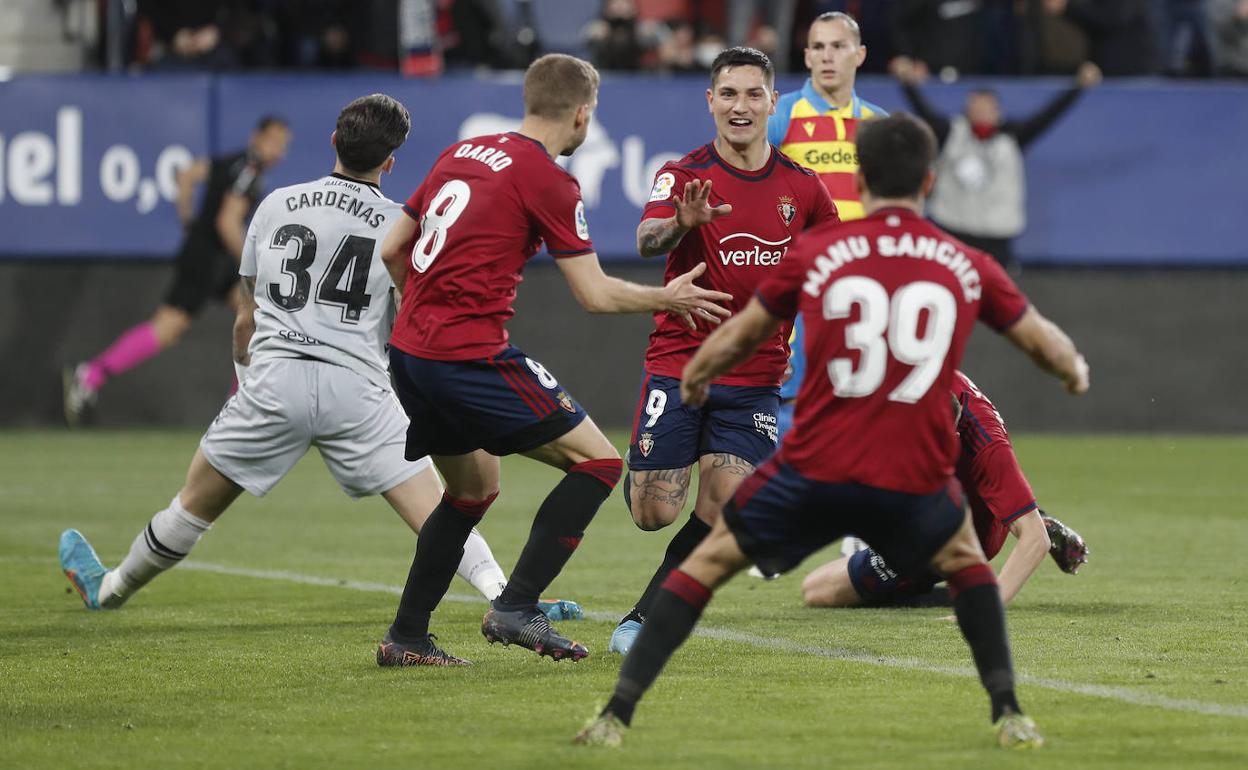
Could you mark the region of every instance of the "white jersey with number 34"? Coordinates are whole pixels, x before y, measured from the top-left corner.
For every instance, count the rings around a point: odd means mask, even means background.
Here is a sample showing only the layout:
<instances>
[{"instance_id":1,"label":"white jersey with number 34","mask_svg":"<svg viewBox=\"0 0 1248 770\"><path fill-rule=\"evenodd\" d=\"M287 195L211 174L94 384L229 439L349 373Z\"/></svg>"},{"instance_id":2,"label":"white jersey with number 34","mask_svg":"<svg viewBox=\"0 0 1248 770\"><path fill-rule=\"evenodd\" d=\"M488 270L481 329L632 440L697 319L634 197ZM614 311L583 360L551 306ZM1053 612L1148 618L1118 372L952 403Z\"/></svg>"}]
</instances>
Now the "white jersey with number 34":
<instances>
[{"instance_id":1,"label":"white jersey with number 34","mask_svg":"<svg viewBox=\"0 0 1248 770\"><path fill-rule=\"evenodd\" d=\"M402 208L382 195L377 187L338 175L330 175L314 181L279 189L267 196L258 208L248 230L239 271L243 277L255 277L256 329L249 346L253 362L267 358L310 358L351 368L378 385L390 388L383 346L389 334L389 291L393 283L380 258L380 246Z\"/></svg>"}]
</instances>

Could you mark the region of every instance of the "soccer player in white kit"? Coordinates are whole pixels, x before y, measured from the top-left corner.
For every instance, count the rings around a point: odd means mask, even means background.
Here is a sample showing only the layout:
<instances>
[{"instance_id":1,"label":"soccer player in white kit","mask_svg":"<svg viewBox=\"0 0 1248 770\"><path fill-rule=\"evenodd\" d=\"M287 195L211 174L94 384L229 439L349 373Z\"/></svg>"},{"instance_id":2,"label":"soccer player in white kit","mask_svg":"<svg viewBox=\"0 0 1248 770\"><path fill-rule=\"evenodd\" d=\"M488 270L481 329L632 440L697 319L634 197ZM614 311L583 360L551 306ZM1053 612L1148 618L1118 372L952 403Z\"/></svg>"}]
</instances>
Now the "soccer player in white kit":
<instances>
[{"instance_id":1,"label":"soccer player in white kit","mask_svg":"<svg viewBox=\"0 0 1248 770\"><path fill-rule=\"evenodd\" d=\"M157 513L135 539L125 560L115 570L106 570L85 538L73 528L61 534L59 553L62 568L89 609L116 608L157 575L179 563L214 522L243 491L263 497L315 445L332 475L351 498L380 494L416 532L443 495L443 487L428 457L410 463L404 457L408 420L392 390L383 345L389 334L390 279L377 250L402 208L379 192L380 176L394 168L394 152L405 140L411 125L408 110L390 96L375 94L354 100L341 111L331 140L338 158L333 174L275 191L262 201L249 227L240 266L242 302L234 325L234 355L241 385L208 428L192 460L184 486L165 509ZM500 593L507 580L483 538L474 530L457 571L489 600ZM574 603L556 601L543 607L549 616L565 619L581 615Z\"/></svg>"}]
</instances>

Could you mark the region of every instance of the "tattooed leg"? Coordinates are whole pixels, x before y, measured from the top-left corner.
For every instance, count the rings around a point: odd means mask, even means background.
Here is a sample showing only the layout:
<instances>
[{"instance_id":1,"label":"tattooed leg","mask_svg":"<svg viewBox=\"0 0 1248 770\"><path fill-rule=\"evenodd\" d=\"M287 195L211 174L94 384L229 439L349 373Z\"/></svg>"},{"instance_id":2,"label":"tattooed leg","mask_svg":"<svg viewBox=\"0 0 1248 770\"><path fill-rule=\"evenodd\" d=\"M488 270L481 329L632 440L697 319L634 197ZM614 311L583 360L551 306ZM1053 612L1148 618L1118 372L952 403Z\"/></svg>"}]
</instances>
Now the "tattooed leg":
<instances>
[{"instance_id":1,"label":"tattooed leg","mask_svg":"<svg viewBox=\"0 0 1248 770\"><path fill-rule=\"evenodd\" d=\"M709 526L720 518L723 507L731 498L742 481L754 471L755 466L742 458L728 453L711 453L701 457L699 464L699 485L694 512L696 516Z\"/></svg>"},{"instance_id":2,"label":"tattooed leg","mask_svg":"<svg viewBox=\"0 0 1248 770\"><path fill-rule=\"evenodd\" d=\"M633 471L629 473L631 509L634 521L641 530L651 531L660 529L672 523L679 515L687 499L692 472L692 465L681 468Z\"/></svg>"}]
</instances>

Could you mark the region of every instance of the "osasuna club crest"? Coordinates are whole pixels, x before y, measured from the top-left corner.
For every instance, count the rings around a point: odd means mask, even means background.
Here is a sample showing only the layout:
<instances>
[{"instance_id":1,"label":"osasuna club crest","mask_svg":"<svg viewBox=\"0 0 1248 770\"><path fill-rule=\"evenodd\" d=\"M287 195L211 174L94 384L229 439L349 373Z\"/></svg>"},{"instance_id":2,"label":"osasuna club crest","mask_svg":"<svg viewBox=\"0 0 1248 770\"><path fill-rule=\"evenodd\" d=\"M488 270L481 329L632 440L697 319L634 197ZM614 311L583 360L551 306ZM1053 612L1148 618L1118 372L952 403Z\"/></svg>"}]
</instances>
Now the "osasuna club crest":
<instances>
[{"instance_id":1,"label":"osasuna club crest","mask_svg":"<svg viewBox=\"0 0 1248 770\"><path fill-rule=\"evenodd\" d=\"M652 434L647 432L641 435L638 441L638 448L643 457L647 457L654 447L654 443Z\"/></svg>"},{"instance_id":2,"label":"osasuna club crest","mask_svg":"<svg viewBox=\"0 0 1248 770\"><path fill-rule=\"evenodd\" d=\"M559 391L556 396L556 398L562 408L571 413L576 413L576 408L574 403L568 394L564 391Z\"/></svg>"},{"instance_id":3,"label":"osasuna club crest","mask_svg":"<svg viewBox=\"0 0 1248 770\"><path fill-rule=\"evenodd\" d=\"M791 224L797 213L797 208L791 196L780 196L778 200L777 210L787 226Z\"/></svg>"}]
</instances>

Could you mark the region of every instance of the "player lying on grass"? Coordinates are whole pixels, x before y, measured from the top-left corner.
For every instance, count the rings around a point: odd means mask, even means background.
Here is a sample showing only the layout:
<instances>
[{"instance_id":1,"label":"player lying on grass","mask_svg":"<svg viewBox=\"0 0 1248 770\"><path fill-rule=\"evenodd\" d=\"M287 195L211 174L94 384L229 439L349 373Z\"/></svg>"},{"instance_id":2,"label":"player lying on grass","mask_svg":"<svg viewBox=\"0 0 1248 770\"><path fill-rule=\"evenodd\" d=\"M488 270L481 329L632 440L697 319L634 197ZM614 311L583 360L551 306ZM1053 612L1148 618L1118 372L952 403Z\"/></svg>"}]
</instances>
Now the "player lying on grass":
<instances>
[{"instance_id":1,"label":"player lying on grass","mask_svg":"<svg viewBox=\"0 0 1248 770\"><path fill-rule=\"evenodd\" d=\"M1020 468L1003 421L992 403L963 372L955 371L953 392L960 447L955 476L968 500L975 531L988 561L999 553L1009 532L1019 539L998 576L1002 603L1009 604L1048 552L1063 571L1073 574L1087 561L1088 549L1078 534L1038 508L1032 490ZM801 586L807 607L890 606L915 602L930 594L942 578L935 573L917 578L903 578L893 571L875 550L869 548L820 566L806 577Z\"/></svg>"},{"instance_id":2,"label":"player lying on grass","mask_svg":"<svg viewBox=\"0 0 1248 770\"><path fill-rule=\"evenodd\" d=\"M331 140L338 154L334 172L317 180L277 190L261 203L247 233L240 270L244 290L234 329L234 358L241 367L240 387L207 430L191 462L184 487L137 535L126 558L115 570L106 570L87 541L73 528L61 534L60 565L89 609L116 608L160 573L178 564L243 490L262 497L315 445L330 471L346 493L353 498L380 494L416 533L444 493L428 457L410 463L403 457L408 422L393 392L382 353L391 283L377 248L401 207L380 194L380 176L394 167L394 152L405 140L411 125L406 108L388 96L376 94L355 100L341 111ZM496 598L507 581L484 539L475 531L467 541L457 571L488 599ZM572 602L552 602L543 608L559 617L581 614Z\"/></svg>"},{"instance_id":3,"label":"player lying on grass","mask_svg":"<svg viewBox=\"0 0 1248 770\"><path fill-rule=\"evenodd\" d=\"M761 284L749 305L708 338L683 370L680 393L685 404L704 403L712 380L746 359L786 321L802 313L809 374L798 393L794 427L775 454L744 480L707 537L664 582L637 639L623 663L613 695L604 708L573 740L584 745L619 745L640 700L693 629L715 590L754 562L767 574L785 572L833 541L851 534L860 536L906 577L936 570L949 581L957 621L974 660L1001 747L1025 748L1042 746L1043 738L1016 698L1012 657L997 582L952 485L958 440L949 427L949 397L955 372L977 319L994 328L1077 395L1088 389L1088 366L1068 336L1035 310L993 258L956 241L922 217L922 205L934 182L935 140L930 129L909 115L897 114L858 127L859 184L867 218L817 227L799 236L777 272Z\"/></svg>"}]
</instances>

